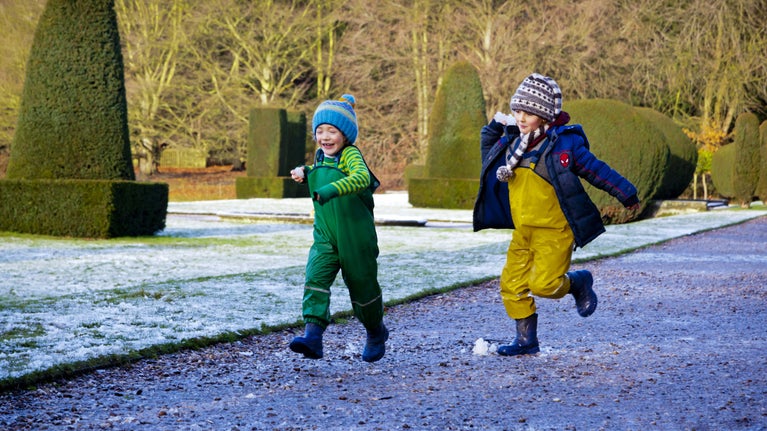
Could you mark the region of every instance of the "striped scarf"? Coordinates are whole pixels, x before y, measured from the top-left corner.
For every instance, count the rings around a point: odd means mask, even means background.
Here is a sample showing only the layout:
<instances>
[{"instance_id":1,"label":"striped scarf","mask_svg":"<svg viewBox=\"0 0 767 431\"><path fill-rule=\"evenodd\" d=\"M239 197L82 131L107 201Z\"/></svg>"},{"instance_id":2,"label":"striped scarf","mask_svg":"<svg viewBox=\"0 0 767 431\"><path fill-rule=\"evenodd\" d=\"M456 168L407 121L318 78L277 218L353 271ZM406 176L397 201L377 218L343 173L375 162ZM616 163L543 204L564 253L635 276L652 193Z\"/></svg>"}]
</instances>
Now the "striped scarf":
<instances>
[{"instance_id":1,"label":"striped scarf","mask_svg":"<svg viewBox=\"0 0 767 431\"><path fill-rule=\"evenodd\" d=\"M544 125L528 134L520 134L520 142L515 151L512 153L512 146L510 145L506 152L506 165L500 166L496 173L498 180L503 182L507 182L512 178L514 174L513 170L519 163L527 149L530 143L537 141L546 131L548 129L548 125Z\"/></svg>"}]
</instances>

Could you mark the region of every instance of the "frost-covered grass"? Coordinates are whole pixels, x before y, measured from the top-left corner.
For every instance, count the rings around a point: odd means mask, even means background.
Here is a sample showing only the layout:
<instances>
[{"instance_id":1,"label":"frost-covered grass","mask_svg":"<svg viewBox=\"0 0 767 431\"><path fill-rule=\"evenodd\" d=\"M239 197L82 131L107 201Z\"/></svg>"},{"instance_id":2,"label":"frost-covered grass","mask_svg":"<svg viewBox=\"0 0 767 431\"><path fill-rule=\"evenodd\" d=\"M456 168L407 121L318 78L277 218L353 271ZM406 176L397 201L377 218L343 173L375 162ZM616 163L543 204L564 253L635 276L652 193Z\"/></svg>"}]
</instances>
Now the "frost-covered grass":
<instances>
[{"instance_id":1,"label":"frost-covered grass","mask_svg":"<svg viewBox=\"0 0 767 431\"><path fill-rule=\"evenodd\" d=\"M308 219L312 206L308 199L254 199L248 200L170 203L166 229L155 237L91 240L6 234L0 236L0 388L127 359L291 325L299 322L305 261L312 237L311 224L262 219L265 214ZM419 209L408 206L406 193L376 195L376 217L387 224L378 227L380 249L379 274L387 303L393 303L499 276L511 231L471 232L471 211ZM577 261L616 254L683 235L735 223L766 214L764 210L741 211L728 209L662 218L608 227L608 232L573 256ZM351 309L348 297L339 279L334 287L333 312L345 315ZM393 221L425 223L426 227L390 225Z\"/></svg>"}]
</instances>

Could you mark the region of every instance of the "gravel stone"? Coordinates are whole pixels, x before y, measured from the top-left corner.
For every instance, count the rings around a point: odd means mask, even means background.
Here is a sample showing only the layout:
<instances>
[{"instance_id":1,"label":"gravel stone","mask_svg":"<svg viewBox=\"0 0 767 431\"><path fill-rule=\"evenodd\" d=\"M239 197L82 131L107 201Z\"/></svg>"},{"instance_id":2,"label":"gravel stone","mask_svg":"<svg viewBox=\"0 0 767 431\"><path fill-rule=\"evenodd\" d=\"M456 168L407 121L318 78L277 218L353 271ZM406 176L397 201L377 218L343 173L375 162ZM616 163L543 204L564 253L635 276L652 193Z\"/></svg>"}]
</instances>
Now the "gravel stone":
<instances>
[{"instance_id":1,"label":"gravel stone","mask_svg":"<svg viewBox=\"0 0 767 431\"><path fill-rule=\"evenodd\" d=\"M308 360L286 348L301 327L192 351L185 351L0 394L0 430L544 430L767 430L767 216L744 223L677 239L621 256L572 266L576 269L587 268L593 272L600 306L588 319L577 315L572 297L538 301L540 354L521 357L473 354L478 337L498 345L513 340L514 322L505 315L496 280L388 308L385 320L391 333L385 358L369 365L360 359L366 333L357 320L331 325L325 333L324 359Z\"/></svg>"}]
</instances>

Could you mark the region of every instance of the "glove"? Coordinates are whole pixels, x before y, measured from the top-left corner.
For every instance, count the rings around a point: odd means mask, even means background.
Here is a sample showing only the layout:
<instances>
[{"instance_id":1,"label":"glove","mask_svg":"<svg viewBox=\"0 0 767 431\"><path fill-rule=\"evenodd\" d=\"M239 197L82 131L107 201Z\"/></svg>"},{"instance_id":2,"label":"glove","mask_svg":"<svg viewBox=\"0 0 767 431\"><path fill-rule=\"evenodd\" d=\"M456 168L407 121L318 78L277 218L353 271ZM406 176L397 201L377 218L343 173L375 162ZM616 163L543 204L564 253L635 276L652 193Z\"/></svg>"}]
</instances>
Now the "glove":
<instances>
[{"instance_id":1,"label":"glove","mask_svg":"<svg viewBox=\"0 0 767 431\"><path fill-rule=\"evenodd\" d=\"M506 165L502 165L497 169L496 174L497 179L502 182L507 182L513 177L514 173L512 169L511 169Z\"/></svg>"},{"instance_id":2,"label":"glove","mask_svg":"<svg viewBox=\"0 0 767 431\"><path fill-rule=\"evenodd\" d=\"M516 122L513 115L509 114L505 114L499 111L494 115L493 119L497 122L502 124L506 126L515 125L516 125Z\"/></svg>"}]
</instances>

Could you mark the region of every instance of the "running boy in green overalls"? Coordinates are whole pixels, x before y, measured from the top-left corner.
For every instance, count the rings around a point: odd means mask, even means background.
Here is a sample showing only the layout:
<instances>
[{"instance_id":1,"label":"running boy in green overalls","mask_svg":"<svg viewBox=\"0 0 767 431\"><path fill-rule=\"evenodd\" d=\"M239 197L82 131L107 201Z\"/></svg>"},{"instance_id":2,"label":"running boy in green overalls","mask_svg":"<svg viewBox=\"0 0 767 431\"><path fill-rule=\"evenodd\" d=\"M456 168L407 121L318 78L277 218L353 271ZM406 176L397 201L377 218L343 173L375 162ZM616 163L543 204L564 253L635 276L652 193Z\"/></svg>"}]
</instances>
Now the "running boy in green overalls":
<instances>
[{"instance_id":1,"label":"running boy in green overalls","mask_svg":"<svg viewBox=\"0 0 767 431\"><path fill-rule=\"evenodd\" d=\"M316 152L314 165L297 167L290 172L295 181L308 184L315 212L313 237L314 241L309 251L303 300L303 317L305 324L305 334L294 338L289 345L290 349L312 359L318 359L323 357L322 335L330 320L330 288L340 270L349 292L354 314L367 330L367 339L362 356L363 361L372 362L380 360L385 355L385 346L389 333L383 322L383 309L382 292L377 279L377 259L379 252L373 214L373 193L380 183L370 171L355 143L358 132L353 96L346 94L339 100L329 100L322 102L314 113L312 124L314 138L320 147Z\"/></svg>"}]
</instances>

